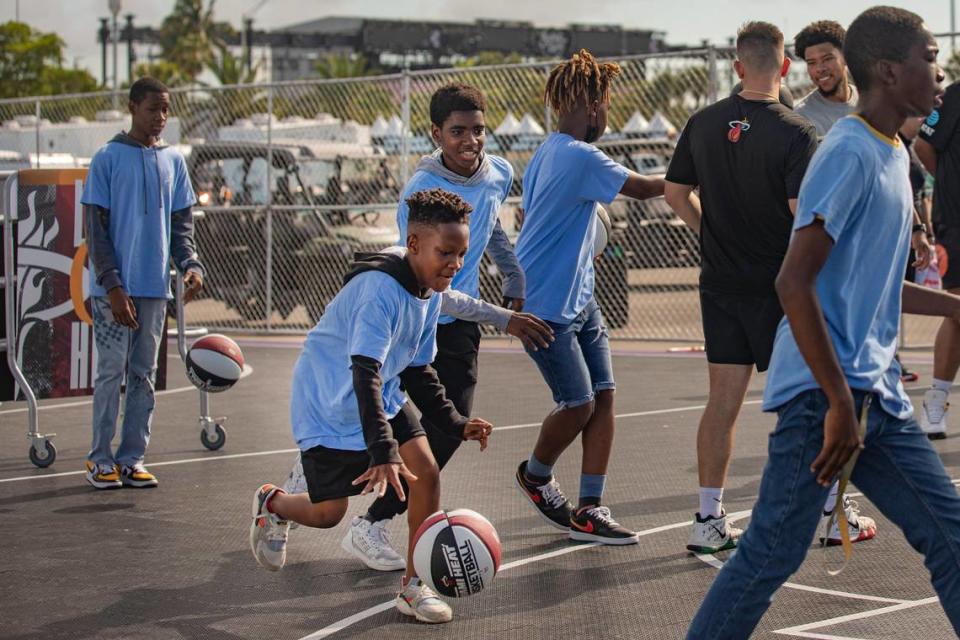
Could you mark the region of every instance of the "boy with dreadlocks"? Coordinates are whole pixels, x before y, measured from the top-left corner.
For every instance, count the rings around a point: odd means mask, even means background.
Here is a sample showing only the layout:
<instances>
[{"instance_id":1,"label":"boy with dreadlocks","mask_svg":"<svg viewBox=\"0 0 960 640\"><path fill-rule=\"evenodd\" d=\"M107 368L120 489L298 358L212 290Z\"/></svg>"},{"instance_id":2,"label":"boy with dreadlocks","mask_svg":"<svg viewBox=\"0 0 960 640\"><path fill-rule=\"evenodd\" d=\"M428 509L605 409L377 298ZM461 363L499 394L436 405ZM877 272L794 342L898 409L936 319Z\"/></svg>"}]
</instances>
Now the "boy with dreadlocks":
<instances>
[{"instance_id":1,"label":"boy with dreadlocks","mask_svg":"<svg viewBox=\"0 0 960 640\"><path fill-rule=\"evenodd\" d=\"M594 294L594 245L598 203L610 203L619 193L642 200L663 194L664 178L640 176L619 165L593 145L607 126L611 82L621 71L616 63L600 63L585 49L553 69L545 86L544 101L558 116L558 129L537 149L526 170L523 181L524 222L515 251L528 280L525 310L551 323L556 339L547 349L526 349L539 368L558 405L544 420L532 455L520 464L516 476L517 486L549 525L568 532L571 539L614 544L637 543L637 535L616 523L607 507L601 505L614 431L614 383L606 326ZM574 508L561 491L552 473L558 458L579 434L583 450L578 508Z\"/></svg>"}]
</instances>

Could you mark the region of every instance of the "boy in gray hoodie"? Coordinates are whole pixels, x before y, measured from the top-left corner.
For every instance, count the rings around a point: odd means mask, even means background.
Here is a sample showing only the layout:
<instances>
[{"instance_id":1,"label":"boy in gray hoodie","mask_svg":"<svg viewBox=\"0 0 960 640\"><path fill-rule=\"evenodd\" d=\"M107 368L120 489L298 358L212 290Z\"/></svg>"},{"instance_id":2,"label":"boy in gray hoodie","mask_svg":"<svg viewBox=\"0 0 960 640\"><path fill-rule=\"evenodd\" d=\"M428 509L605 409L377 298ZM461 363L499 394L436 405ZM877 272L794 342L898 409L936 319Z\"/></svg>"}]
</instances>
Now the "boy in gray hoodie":
<instances>
[{"instance_id":1,"label":"boy in gray hoodie","mask_svg":"<svg viewBox=\"0 0 960 640\"><path fill-rule=\"evenodd\" d=\"M86 465L86 480L97 489L156 487L159 482L144 466L143 459L149 440L154 407L154 386L166 305L170 296L169 267L170 259L184 276L187 302L202 288L204 271L193 245L192 209L195 199L183 155L159 140L169 114L170 96L167 87L153 78L141 78L131 86L128 107L132 117L130 132L119 134L94 154L81 200L85 208L88 247L91 261L90 291L98 356L93 403L93 441ZM110 446L116 430L121 388L127 382L120 444L115 454Z\"/></svg>"}]
</instances>

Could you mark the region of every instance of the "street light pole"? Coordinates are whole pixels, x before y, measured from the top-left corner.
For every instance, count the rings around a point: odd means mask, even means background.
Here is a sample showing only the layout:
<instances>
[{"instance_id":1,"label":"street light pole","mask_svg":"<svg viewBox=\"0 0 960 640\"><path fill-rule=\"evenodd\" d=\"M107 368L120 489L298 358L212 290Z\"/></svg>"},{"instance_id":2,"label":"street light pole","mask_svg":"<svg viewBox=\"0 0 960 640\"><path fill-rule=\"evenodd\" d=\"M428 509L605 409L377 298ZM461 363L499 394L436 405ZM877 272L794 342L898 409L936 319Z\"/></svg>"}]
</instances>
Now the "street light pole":
<instances>
[{"instance_id":1,"label":"street light pole","mask_svg":"<svg viewBox=\"0 0 960 640\"><path fill-rule=\"evenodd\" d=\"M118 45L119 37L118 16L122 8L122 4L121 0L108 0L108 6L112 16L112 47L113 69L112 87L113 91L113 109L117 109L118 99L118 79L119 75L118 66Z\"/></svg>"},{"instance_id":2,"label":"street light pole","mask_svg":"<svg viewBox=\"0 0 960 640\"><path fill-rule=\"evenodd\" d=\"M956 0L951 0L950 13L951 46L951 56L956 53Z\"/></svg>"}]
</instances>

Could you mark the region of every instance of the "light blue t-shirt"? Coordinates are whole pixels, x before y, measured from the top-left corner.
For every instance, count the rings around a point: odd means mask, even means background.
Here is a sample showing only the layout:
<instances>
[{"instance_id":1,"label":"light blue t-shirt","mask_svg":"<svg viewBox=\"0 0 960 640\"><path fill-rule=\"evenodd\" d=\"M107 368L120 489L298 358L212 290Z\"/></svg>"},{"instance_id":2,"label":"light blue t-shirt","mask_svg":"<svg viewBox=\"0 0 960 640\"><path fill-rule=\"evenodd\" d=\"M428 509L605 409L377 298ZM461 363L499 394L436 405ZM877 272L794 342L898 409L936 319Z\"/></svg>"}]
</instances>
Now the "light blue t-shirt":
<instances>
[{"instance_id":1,"label":"light blue t-shirt","mask_svg":"<svg viewBox=\"0 0 960 640\"><path fill-rule=\"evenodd\" d=\"M489 155L490 169L487 179L477 184L469 185L455 184L438 175L425 171L417 171L408 182L402 194L397 212L397 223L399 231L398 245L406 246L409 209L405 201L415 192L436 188L440 188L456 194L473 207L469 220L470 237L468 249L461 270L454 276L450 287L475 298L480 298L479 274L482 257L493 232L502 204L509 194L513 179L513 169L509 162L497 156ZM440 315L439 324L447 324L456 320L452 316Z\"/></svg>"},{"instance_id":2,"label":"light blue t-shirt","mask_svg":"<svg viewBox=\"0 0 960 640\"><path fill-rule=\"evenodd\" d=\"M596 230L595 204L612 202L628 178L628 170L611 159L594 145L579 141L566 134L552 133L534 154L524 173L523 184L524 223L515 248L517 257L526 275L527 295L524 310L552 322L566 324L574 320L594 296L594 242Z\"/></svg>"},{"instance_id":3,"label":"light blue t-shirt","mask_svg":"<svg viewBox=\"0 0 960 640\"><path fill-rule=\"evenodd\" d=\"M382 394L385 413L388 419L395 417L406 400L400 385L399 375L406 367L427 365L434 360L436 353L436 328L442 296L432 295L426 299L415 297L390 275L379 271L367 271L354 276L327 306L317 325L308 333L293 376L290 414L293 435L300 449L305 451L316 446L357 451L366 449L357 401L353 386L350 356L359 355L369 357L381 363Z\"/></svg>"},{"instance_id":4,"label":"light blue t-shirt","mask_svg":"<svg viewBox=\"0 0 960 640\"><path fill-rule=\"evenodd\" d=\"M83 204L100 206L110 211L109 237L114 250L120 278L128 296L164 298L170 297L169 268L172 212L192 206L195 200L184 159L179 151L171 147L142 147L112 141L99 149L92 159L81 200ZM105 296L105 291L91 276L90 290L91 296Z\"/></svg>"},{"instance_id":5,"label":"light blue t-shirt","mask_svg":"<svg viewBox=\"0 0 960 640\"><path fill-rule=\"evenodd\" d=\"M909 156L903 145L880 134L858 116L849 116L836 123L814 155L801 187L793 231L808 226L818 217L835 243L816 281L816 291L836 354L851 388L878 393L884 411L903 420L912 414L912 407L900 381L900 368L895 359L900 321L902 284L908 258L913 202L908 170ZM786 317L779 324L764 395L763 410L773 411L801 392L819 387L797 346Z\"/></svg>"}]
</instances>

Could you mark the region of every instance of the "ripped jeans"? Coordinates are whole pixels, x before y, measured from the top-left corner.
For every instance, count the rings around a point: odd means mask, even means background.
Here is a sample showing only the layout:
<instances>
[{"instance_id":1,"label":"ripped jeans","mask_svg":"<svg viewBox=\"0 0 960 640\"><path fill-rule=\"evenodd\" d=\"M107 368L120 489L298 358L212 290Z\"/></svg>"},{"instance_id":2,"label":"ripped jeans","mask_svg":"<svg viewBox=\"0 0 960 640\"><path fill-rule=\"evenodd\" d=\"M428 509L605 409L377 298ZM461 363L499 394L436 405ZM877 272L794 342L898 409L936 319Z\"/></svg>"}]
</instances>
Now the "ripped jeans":
<instances>
[{"instance_id":1,"label":"ripped jeans","mask_svg":"<svg viewBox=\"0 0 960 640\"><path fill-rule=\"evenodd\" d=\"M92 302L97 359L93 401L93 429L92 446L87 458L97 464L129 466L142 461L149 441L155 403L154 394L158 354L163 331L167 300L163 298L132 297L140 327L135 330L121 325L114 320L108 297L92 297ZM126 380L126 387L120 443L115 456L110 446L115 434L120 405L121 387Z\"/></svg>"}]
</instances>

